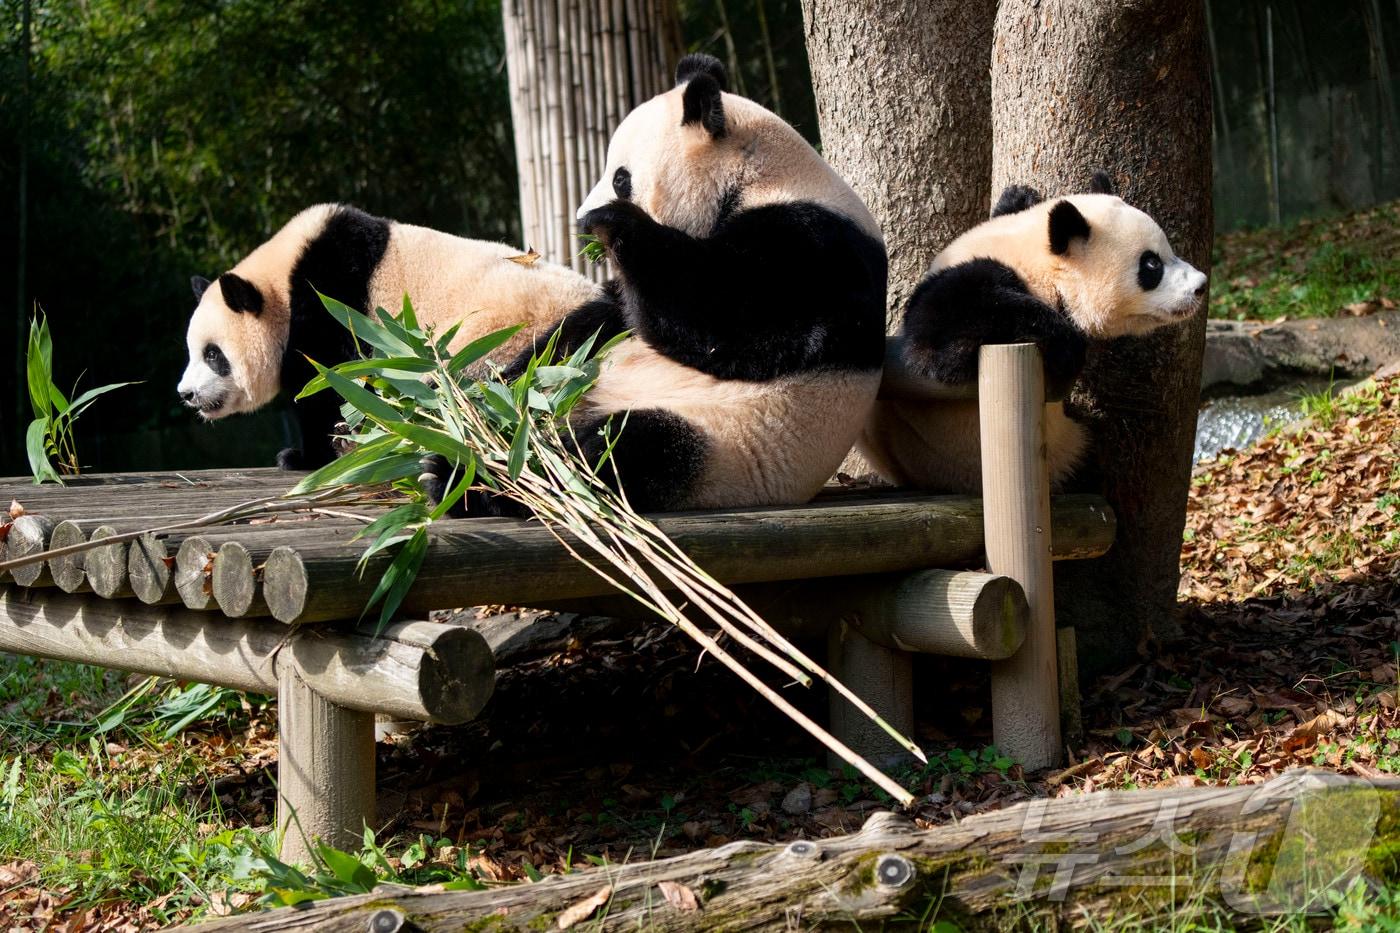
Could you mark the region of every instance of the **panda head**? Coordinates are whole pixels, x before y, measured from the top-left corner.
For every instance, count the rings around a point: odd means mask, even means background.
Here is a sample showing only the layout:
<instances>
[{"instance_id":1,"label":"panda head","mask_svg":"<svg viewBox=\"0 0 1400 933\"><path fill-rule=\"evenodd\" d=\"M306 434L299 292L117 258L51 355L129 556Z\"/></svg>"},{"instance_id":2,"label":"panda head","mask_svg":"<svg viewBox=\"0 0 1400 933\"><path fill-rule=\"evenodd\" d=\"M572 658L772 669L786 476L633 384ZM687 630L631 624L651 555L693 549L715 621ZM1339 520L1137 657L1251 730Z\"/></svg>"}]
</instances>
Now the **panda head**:
<instances>
[{"instance_id":1,"label":"panda head","mask_svg":"<svg viewBox=\"0 0 1400 933\"><path fill-rule=\"evenodd\" d=\"M1044 205L1048 242L1041 240L1055 289L1071 316L1085 333L1102 339L1141 334L1189 319L1200 307L1207 285L1207 276L1176 255L1161 228L1151 217L1114 195L1103 177L1096 177L1093 193L1065 197Z\"/></svg>"},{"instance_id":2,"label":"panda head","mask_svg":"<svg viewBox=\"0 0 1400 933\"><path fill-rule=\"evenodd\" d=\"M208 421L236 413L254 411L271 401L280 389L282 357L287 338L288 320L285 308L267 282L259 282L245 271L228 271L212 282L197 276L190 280L198 303L187 330L188 363L177 389L182 401Z\"/></svg>"},{"instance_id":3,"label":"panda head","mask_svg":"<svg viewBox=\"0 0 1400 933\"><path fill-rule=\"evenodd\" d=\"M708 55L694 54L684 57L677 66L675 86L633 109L610 138L604 172L578 209L578 219L617 198L633 202L659 223L698 237L710 235L717 221L730 210L776 201L808 199L826 201L841 183L799 134L780 117L749 99L726 92L726 71L719 61ZM850 211L864 213L859 205Z\"/></svg>"}]
</instances>

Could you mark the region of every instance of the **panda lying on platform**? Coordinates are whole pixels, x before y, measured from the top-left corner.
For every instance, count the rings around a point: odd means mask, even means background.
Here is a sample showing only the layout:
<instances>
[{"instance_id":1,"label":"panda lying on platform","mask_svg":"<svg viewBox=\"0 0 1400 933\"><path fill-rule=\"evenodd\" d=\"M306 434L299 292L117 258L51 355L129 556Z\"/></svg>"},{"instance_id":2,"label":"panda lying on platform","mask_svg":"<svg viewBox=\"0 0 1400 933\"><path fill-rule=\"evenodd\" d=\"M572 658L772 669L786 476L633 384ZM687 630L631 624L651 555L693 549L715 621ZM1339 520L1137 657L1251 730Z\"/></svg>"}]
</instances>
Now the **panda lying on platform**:
<instances>
[{"instance_id":1,"label":"panda lying on platform","mask_svg":"<svg viewBox=\"0 0 1400 933\"><path fill-rule=\"evenodd\" d=\"M628 329L634 335L610 352L574 426L585 455L595 462L606 444L600 429L611 416L629 412L610 460L632 505L642 511L803 503L815 495L840 464L863 426L878 389L883 355L887 265L882 235L865 205L789 124L751 100L724 92L725 72L717 59L691 54L677 66L676 87L640 105L625 118L610 141L605 173L578 211L580 225L603 242L620 276L602 299L567 316L558 328L565 351L598 330L606 337Z\"/></svg>"},{"instance_id":2,"label":"panda lying on platform","mask_svg":"<svg viewBox=\"0 0 1400 933\"><path fill-rule=\"evenodd\" d=\"M1206 276L1175 255L1157 222L1114 195L1112 180L1096 172L1089 193L1044 201L1036 191L1013 185L1002 194L990 220L963 234L937 256L929 273L911 297L904 321L905 356L912 369L940 382L959 384L975 381L980 345L1033 341L1042 349L1048 386L1052 394L1064 394L1084 367L1088 341L1143 334L1188 320L1197 310L1206 287ZM975 493L981 489L979 421L976 401L931 403L883 401L877 404L857 446L878 473L893 483L944 492ZM1060 486L1082 460L1090 438L1056 401L1046 406L1046 437L1052 485Z\"/></svg>"},{"instance_id":3,"label":"panda lying on platform","mask_svg":"<svg viewBox=\"0 0 1400 933\"><path fill-rule=\"evenodd\" d=\"M508 261L520 251L504 244L468 239L375 217L349 206L325 204L302 211L269 240L213 282L197 277L191 281L198 304L186 332L190 360L178 387L182 400L208 421L261 408L283 391L294 394L316 374L302 354L328 366L355 358L352 336L324 310L316 290L361 311L399 308L405 294L411 295L419 321L443 329L461 321L452 349L491 332L520 323L527 327L497 353L506 361L528 346L535 333L555 325L565 314L599 296L598 286L569 269L539 260L528 266ZM304 449L283 449L277 463L285 469L315 468L332 460L331 434L341 415L335 394L326 391L295 403Z\"/></svg>"}]
</instances>

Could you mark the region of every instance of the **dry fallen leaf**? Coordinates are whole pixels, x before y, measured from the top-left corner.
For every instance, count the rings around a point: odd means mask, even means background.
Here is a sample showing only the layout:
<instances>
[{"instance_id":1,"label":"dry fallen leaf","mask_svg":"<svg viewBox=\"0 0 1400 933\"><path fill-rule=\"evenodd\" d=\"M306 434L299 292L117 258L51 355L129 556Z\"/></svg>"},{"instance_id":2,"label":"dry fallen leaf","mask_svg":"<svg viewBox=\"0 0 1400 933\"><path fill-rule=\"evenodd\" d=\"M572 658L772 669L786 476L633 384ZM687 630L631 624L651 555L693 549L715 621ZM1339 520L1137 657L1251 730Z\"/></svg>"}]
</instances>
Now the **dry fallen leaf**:
<instances>
[{"instance_id":1,"label":"dry fallen leaf","mask_svg":"<svg viewBox=\"0 0 1400 933\"><path fill-rule=\"evenodd\" d=\"M9 515L12 520L23 516L27 510L16 500L13 499L9 507Z\"/></svg>"},{"instance_id":2,"label":"dry fallen leaf","mask_svg":"<svg viewBox=\"0 0 1400 933\"><path fill-rule=\"evenodd\" d=\"M532 247L524 254L508 257L509 261L524 266L532 266L541 258L541 254Z\"/></svg>"},{"instance_id":3,"label":"dry fallen leaf","mask_svg":"<svg viewBox=\"0 0 1400 933\"><path fill-rule=\"evenodd\" d=\"M693 891L685 885L674 881L659 881L658 886L666 900L674 909L684 912L696 911L699 907L699 903Z\"/></svg>"},{"instance_id":4,"label":"dry fallen leaf","mask_svg":"<svg viewBox=\"0 0 1400 933\"><path fill-rule=\"evenodd\" d=\"M565 930L588 918L600 907L607 903L611 897L613 890L610 884L600 889L589 897L574 904L559 914L556 921L558 930Z\"/></svg>"}]
</instances>

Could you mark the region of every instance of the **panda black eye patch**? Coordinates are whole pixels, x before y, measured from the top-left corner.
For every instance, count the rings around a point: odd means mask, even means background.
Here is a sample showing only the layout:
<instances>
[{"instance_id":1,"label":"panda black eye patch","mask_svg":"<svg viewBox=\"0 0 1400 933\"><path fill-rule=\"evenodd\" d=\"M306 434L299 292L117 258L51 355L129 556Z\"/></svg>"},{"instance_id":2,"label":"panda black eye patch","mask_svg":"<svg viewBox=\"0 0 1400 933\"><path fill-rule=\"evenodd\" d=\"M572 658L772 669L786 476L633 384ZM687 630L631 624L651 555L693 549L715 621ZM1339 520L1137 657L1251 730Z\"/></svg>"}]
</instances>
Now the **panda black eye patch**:
<instances>
[{"instance_id":1,"label":"panda black eye patch","mask_svg":"<svg viewBox=\"0 0 1400 933\"><path fill-rule=\"evenodd\" d=\"M231 367L222 350L217 345L207 344L203 352L203 359L207 366L220 377L227 377L231 371Z\"/></svg>"},{"instance_id":2,"label":"panda black eye patch","mask_svg":"<svg viewBox=\"0 0 1400 933\"><path fill-rule=\"evenodd\" d=\"M632 183L630 171L625 167L619 167L614 174L612 183L615 194L619 199L630 200L632 193Z\"/></svg>"},{"instance_id":3,"label":"panda black eye patch","mask_svg":"<svg viewBox=\"0 0 1400 933\"><path fill-rule=\"evenodd\" d=\"M1161 283L1164 273L1164 265L1161 258L1155 251L1148 250L1141 253L1138 274L1138 280L1141 287L1144 291L1150 291L1154 289Z\"/></svg>"}]
</instances>

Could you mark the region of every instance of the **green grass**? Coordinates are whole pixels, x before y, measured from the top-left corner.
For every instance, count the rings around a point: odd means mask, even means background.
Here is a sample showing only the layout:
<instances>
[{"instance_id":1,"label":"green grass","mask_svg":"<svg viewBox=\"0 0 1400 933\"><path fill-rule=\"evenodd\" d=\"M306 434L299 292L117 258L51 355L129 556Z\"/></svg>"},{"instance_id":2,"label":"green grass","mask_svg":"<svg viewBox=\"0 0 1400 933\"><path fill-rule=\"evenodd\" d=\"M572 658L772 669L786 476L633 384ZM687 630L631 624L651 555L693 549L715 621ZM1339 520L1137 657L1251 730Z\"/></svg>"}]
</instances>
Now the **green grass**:
<instances>
[{"instance_id":1,"label":"green grass","mask_svg":"<svg viewBox=\"0 0 1400 933\"><path fill-rule=\"evenodd\" d=\"M1210 309L1211 317L1234 319L1264 319L1332 316L1345 312L1346 307L1369 303L1374 308L1400 299L1400 201L1339 217L1300 221L1283 227L1235 232L1218 237L1214 249Z\"/></svg>"}]
</instances>

